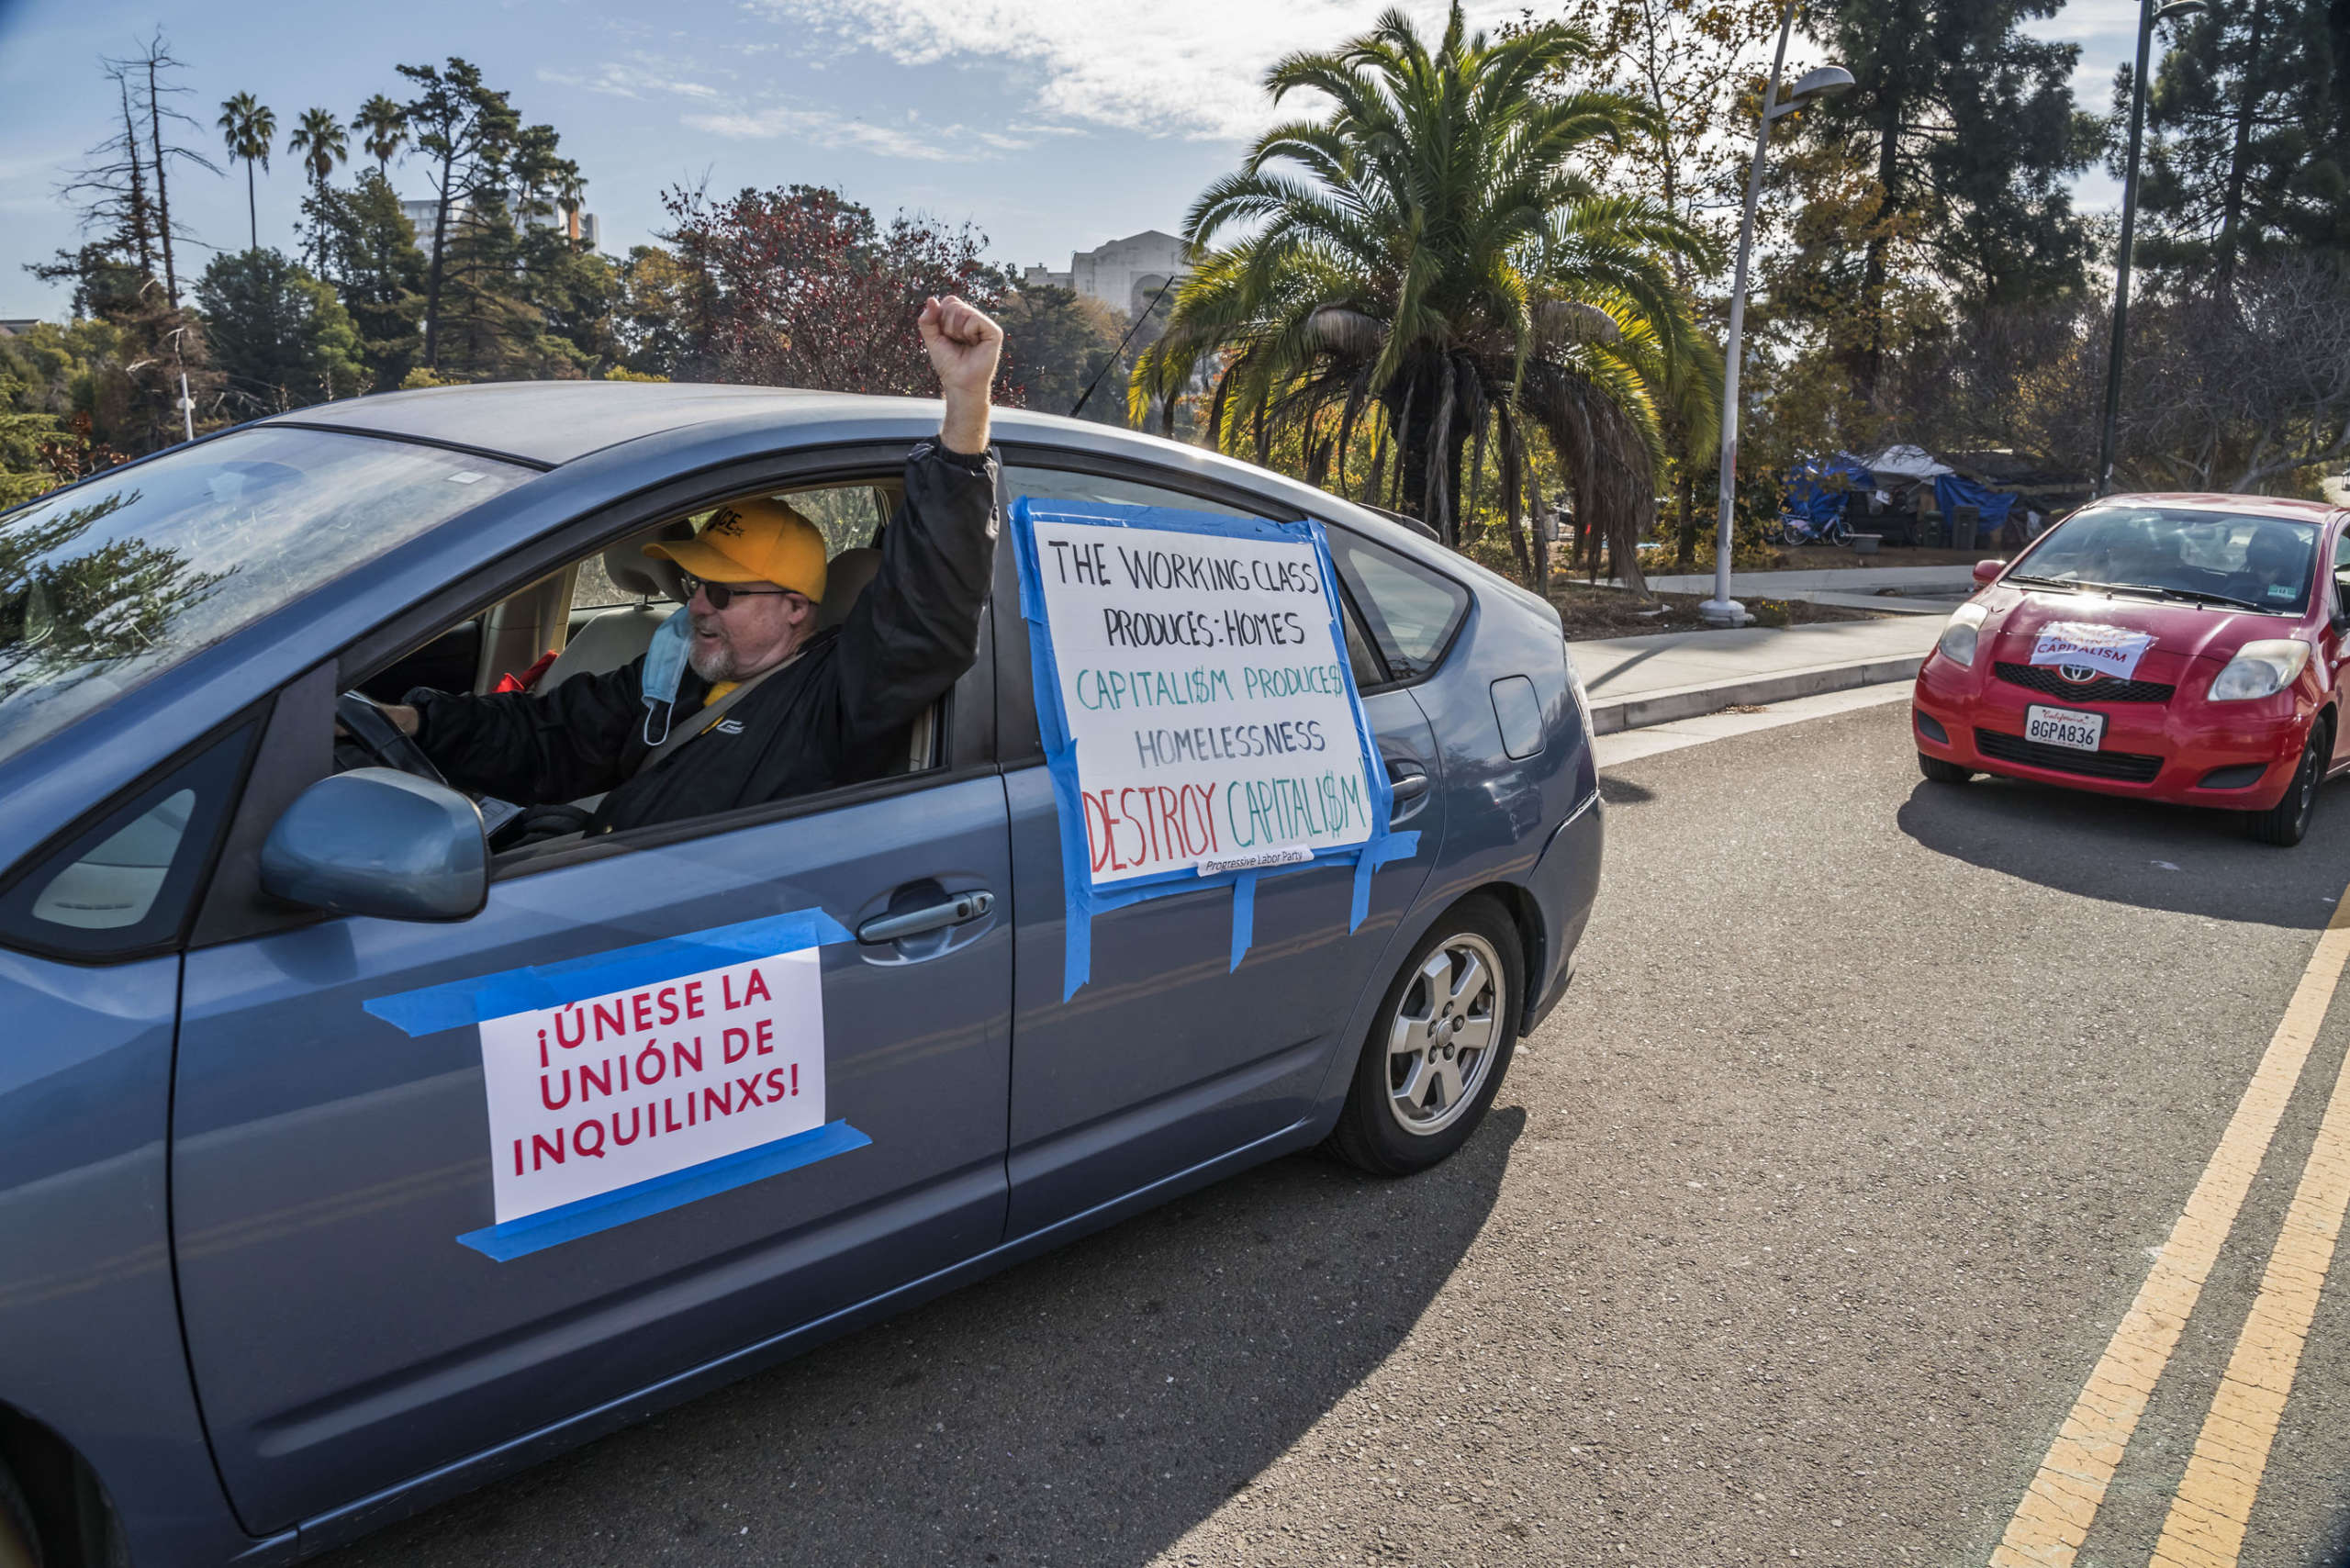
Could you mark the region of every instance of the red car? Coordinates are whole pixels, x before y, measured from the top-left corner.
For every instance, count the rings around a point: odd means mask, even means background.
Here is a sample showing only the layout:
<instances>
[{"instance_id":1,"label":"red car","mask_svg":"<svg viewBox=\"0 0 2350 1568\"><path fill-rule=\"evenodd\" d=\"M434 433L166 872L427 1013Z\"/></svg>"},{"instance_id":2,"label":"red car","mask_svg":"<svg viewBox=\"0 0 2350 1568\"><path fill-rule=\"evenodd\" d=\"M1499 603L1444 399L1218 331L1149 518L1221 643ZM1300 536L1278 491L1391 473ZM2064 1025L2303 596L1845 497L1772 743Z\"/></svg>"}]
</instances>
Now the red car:
<instances>
[{"instance_id":1,"label":"red car","mask_svg":"<svg viewBox=\"0 0 2350 1568\"><path fill-rule=\"evenodd\" d=\"M2010 565L1986 560L1975 568L1980 589L1956 611L1915 682L1913 720L1921 771L1930 781L1961 784L1980 771L2109 794L2242 812L2255 838L2289 846L2304 837L2322 779L2350 765L2350 736L2344 736L2341 672L2350 624L2350 545L2343 510L2322 504L2228 494L2112 496L2090 504L2042 536Z\"/></svg>"}]
</instances>

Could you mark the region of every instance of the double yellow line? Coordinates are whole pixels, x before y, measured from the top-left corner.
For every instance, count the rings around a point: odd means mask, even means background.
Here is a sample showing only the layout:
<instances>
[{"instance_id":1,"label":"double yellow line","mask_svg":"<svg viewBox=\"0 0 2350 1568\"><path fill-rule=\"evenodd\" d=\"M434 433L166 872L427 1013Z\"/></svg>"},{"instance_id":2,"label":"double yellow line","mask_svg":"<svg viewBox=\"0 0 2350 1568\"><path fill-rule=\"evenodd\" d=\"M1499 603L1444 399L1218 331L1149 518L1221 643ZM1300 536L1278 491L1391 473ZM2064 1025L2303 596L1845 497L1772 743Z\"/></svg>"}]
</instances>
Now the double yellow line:
<instances>
[{"instance_id":1,"label":"double yellow line","mask_svg":"<svg viewBox=\"0 0 2350 1568\"><path fill-rule=\"evenodd\" d=\"M2247 1089L2143 1285L2109 1341L1990 1558L1992 1568L2068 1568L2091 1526L2108 1486L2231 1229L2300 1076L2350 955L2350 890L2345 890ZM2350 1069L2339 1080L2257 1297L2201 1431L2152 1558L2157 1568L2233 1568L2350 1196Z\"/></svg>"}]
</instances>

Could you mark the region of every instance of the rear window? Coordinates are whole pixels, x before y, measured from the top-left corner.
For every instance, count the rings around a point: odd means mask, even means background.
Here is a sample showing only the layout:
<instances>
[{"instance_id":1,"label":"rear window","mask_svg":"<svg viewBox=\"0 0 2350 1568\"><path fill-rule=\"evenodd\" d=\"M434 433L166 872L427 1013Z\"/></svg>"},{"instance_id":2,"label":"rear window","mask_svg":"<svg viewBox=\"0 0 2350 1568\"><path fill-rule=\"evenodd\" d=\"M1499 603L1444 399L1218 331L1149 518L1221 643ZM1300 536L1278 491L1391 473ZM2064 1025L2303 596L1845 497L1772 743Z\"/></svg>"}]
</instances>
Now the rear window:
<instances>
[{"instance_id":1,"label":"rear window","mask_svg":"<svg viewBox=\"0 0 2350 1568\"><path fill-rule=\"evenodd\" d=\"M1336 527L1326 530L1336 567L1363 616L1368 630L1395 679L1409 682L1428 673L1441 657L1466 612L1472 596L1457 582L1401 554Z\"/></svg>"},{"instance_id":2,"label":"rear window","mask_svg":"<svg viewBox=\"0 0 2350 1568\"><path fill-rule=\"evenodd\" d=\"M191 446L0 514L0 759L6 758L286 604L532 476L532 471L468 454L351 434L262 427Z\"/></svg>"}]
</instances>

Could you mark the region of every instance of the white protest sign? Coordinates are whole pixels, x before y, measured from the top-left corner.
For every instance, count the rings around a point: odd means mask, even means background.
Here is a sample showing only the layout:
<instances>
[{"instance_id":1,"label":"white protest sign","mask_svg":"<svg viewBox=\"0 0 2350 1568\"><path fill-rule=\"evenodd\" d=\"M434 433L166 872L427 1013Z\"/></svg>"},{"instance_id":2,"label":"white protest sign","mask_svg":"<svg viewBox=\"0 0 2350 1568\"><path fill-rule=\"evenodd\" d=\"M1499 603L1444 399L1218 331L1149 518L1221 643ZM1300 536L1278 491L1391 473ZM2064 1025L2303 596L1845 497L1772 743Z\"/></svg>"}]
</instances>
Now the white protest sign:
<instances>
[{"instance_id":1,"label":"white protest sign","mask_svg":"<svg viewBox=\"0 0 2350 1568\"><path fill-rule=\"evenodd\" d=\"M1344 662L1315 545L1305 537L1240 537L1038 519L1032 523L1036 565L1082 800L1092 887L1101 888L1178 870L1206 874L1306 861L1318 850L1363 845L1373 832L1371 791Z\"/></svg>"},{"instance_id":2,"label":"white protest sign","mask_svg":"<svg viewBox=\"0 0 2350 1568\"><path fill-rule=\"evenodd\" d=\"M825 1092L820 954L810 948L739 962L554 1007L483 1020L479 1026L491 1139L496 1220L501 1224L691 1167L824 1125Z\"/></svg>"},{"instance_id":3,"label":"white protest sign","mask_svg":"<svg viewBox=\"0 0 2350 1568\"><path fill-rule=\"evenodd\" d=\"M2156 641L2152 634L2101 624L2057 622L2042 626L2029 662L2034 666L2087 667L2120 679L2131 679L2144 654Z\"/></svg>"}]
</instances>

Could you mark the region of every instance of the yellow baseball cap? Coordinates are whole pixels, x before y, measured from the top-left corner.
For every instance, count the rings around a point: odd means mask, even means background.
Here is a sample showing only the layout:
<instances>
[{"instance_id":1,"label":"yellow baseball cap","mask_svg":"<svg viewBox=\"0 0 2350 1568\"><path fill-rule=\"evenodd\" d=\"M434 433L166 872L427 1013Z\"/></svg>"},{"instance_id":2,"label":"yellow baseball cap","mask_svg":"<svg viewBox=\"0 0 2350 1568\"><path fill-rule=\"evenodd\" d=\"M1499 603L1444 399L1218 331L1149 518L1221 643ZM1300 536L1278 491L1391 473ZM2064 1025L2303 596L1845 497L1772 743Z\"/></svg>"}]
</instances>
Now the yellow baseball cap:
<instances>
[{"instance_id":1,"label":"yellow baseball cap","mask_svg":"<svg viewBox=\"0 0 2350 1568\"><path fill-rule=\"evenodd\" d=\"M749 498L722 506L695 539L644 545L642 554L669 559L692 577L715 583L768 582L822 602L826 584L826 550L822 535L810 521L786 504L768 498Z\"/></svg>"}]
</instances>

